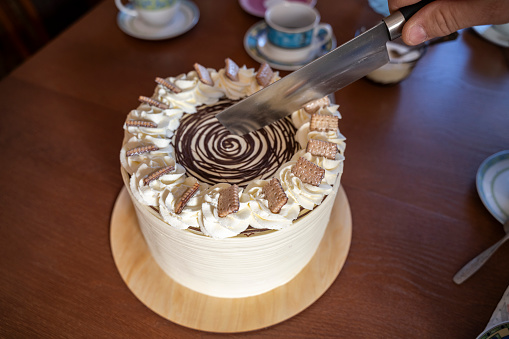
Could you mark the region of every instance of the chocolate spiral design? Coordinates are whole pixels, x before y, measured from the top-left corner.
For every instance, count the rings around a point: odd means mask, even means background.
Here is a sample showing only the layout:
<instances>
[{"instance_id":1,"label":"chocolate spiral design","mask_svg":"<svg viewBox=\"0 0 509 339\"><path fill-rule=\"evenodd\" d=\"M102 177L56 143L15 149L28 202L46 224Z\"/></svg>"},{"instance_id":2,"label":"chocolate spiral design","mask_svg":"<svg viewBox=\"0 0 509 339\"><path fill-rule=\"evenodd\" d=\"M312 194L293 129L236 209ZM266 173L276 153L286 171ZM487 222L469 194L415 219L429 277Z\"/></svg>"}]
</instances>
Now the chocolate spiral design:
<instances>
[{"instance_id":1,"label":"chocolate spiral design","mask_svg":"<svg viewBox=\"0 0 509 339\"><path fill-rule=\"evenodd\" d=\"M186 169L188 175L208 184L227 183L245 186L251 181L257 179L267 179L274 175L281 165L290 160L300 147L295 138L296 130L289 118L283 119L258 131L242 136L231 134L214 116L233 104L232 100L223 100L214 105L200 107L195 114L188 114L182 119L173 139L176 161Z\"/></svg>"}]
</instances>

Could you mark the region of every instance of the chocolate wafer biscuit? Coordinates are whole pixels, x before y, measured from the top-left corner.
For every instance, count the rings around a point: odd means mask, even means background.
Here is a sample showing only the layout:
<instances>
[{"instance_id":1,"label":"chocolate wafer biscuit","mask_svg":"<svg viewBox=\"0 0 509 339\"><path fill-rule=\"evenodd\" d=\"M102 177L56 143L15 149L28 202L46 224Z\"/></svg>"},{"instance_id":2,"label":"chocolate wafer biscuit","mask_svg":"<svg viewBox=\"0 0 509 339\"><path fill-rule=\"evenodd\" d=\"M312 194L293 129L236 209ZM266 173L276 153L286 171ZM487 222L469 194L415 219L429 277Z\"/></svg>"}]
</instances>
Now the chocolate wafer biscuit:
<instances>
[{"instance_id":1,"label":"chocolate wafer biscuit","mask_svg":"<svg viewBox=\"0 0 509 339\"><path fill-rule=\"evenodd\" d=\"M138 155L150 152L159 150L159 148L157 146L153 145L149 145L147 146L143 146L137 147L126 152L126 156L128 157L136 155Z\"/></svg>"},{"instance_id":2,"label":"chocolate wafer biscuit","mask_svg":"<svg viewBox=\"0 0 509 339\"><path fill-rule=\"evenodd\" d=\"M268 86L270 83L274 75L274 73L271 68L267 63L262 63L260 67L257 72L256 79L258 84L264 87Z\"/></svg>"},{"instance_id":3,"label":"chocolate wafer biscuit","mask_svg":"<svg viewBox=\"0 0 509 339\"><path fill-rule=\"evenodd\" d=\"M143 179L143 183L144 185L148 185L151 182L158 179L162 176L171 172L174 171L175 166L166 166L155 171L150 174Z\"/></svg>"},{"instance_id":4,"label":"chocolate wafer biscuit","mask_svg":"<svg viewBox=\"0 0 509 339\"><path fill-rule=\"evenodd\" d=\"M163 86L174 93L178 93L182 92L182 89L181 89L173 83L168 80L165 79L160 77L156 77L155 80L155 82Z\"/></svg>"},{"instance_id":5,"label":"chocolate wafer biscuit","mask_svg":"<svg viewBox=\"0 0 509 339\"><path fill-rule=\"evenodd\" d=\"M318 140L314 139L309 140L306 148L306 152L308 152L316 156L322 156L328 159L334 160L336 156L338 149L336 144L331 142Z\"/></svg>"},{"instance_id":6,"label":"chocolate wafer biscuit","mask_svg":"<svg viewBox=\"0 0 509 339\"><path fill-rule=\"evenodd\" d=\"M312 131L317 131L324 132L337 130L339 125L339 118L336 116L314 114L311 116L310 129Z\"/></svg>"},{"instance_id":7,"label":"chocolate wafer biscuit","mask_svg":"<svg viewBox=\"0 0 509 339\"><path fill-rule=\"evenodd\" d=\"M324 107L326 107L330 105L330 100L328 96L325 96L325 97L312 101L303 106L304 109L307 113L311 114L315 113L320 109Z\"/></svg>"},{"instance_id":8,"label":"chocolate wafer biscuit","mask_svg":"<svg viewBox=\"0 0 509 339\"><path fill-rule=\"evenodd\" d=\"M203 66L198 63L195 63L194 66L195 71L196 71L201 82L207 85L212 86L214 85L214 83L207 69Z\"/></svg>"},{"instance_id":9,"label":"chocolate wafer biscuit","mask_svg":"<svg viewBox=\"0 0 509 339\"><path fill-rule=\"evenodd\" d=\"M169 109L169 106L157 100L144 96L139 96L139 101L143 103L145 103L151 106L157 107L164 110L165 109Z\"/></svg>"},{"instance_id":10,"label":"chocolate wafer biscuit","mask_svg":"<svg viewBox=\"0 0 509 339\"><path fill-rule=\"evenodd\" d=\"M226 66L225 67L225 73L228 78L233 81L239 81L239 75L238 77L239 68L237 64L232 60L230 58L226 58L228 59L225 59Z\"/></svg>"},{"instance_id":11,"label":"chocolate wafer biscuit","mask_svg":"<svg viewBox=\"0 0 509 339\"><path fill-rule=\"evenodd\" d=\"M319 186L325 175L325 170L308 160L302 157L300 157L297 162L292 168L291 172L303 182L310 184L314 186Z\"/></svg>"},{"instance_id":12,"label":"chocolate wafer biscuit","mask_svg":"<svg viewBox=\"0 0 509 339\"><path fill-rule=\"evenodd\" d=\"M287 203L288 199L281 185L280 181L276 178L272 178L262 189L262 193L268 202L268 206L271 212L276 214L280 212L283 206Z\"/></svg>"},{"instance_id":13,"label":"chocolate wafer biscuit","mask_svg":"<svg viewBox=\"0 0 509 339\"><path fill-rule=\"evenodd\" d=\"M126 126L133 127L138 127L153 128L157 128L157 124L151 121L146 121L132 120L128 120L125 122Z\"/></svg>"},{"instance_id":14,"label":"chocolate wafer biscuit","mask_svg":"<svg viewBox=\"0 0 509 339\"><path fill-rule=\"evenodd\" d=\"M193 186L188 188L180 198L177 203L176 205L175 212L176 214L180 214L189 201L198 190L200 185L197 181Z\"/></svg>"},{"instance_id":15,"label":"chocolate wafer biscuit","mask_svg":"<svg viewBox=\"0 0 509 339\"><path fill-rule=\"evenodd\" d=\"M217 208L218 212L218 216L222 218L230 214L235 213L239 210L240 205L239 203L238 190L238 186L235 184L221 190L219 195Z\"/></svg>"}]
</instances>

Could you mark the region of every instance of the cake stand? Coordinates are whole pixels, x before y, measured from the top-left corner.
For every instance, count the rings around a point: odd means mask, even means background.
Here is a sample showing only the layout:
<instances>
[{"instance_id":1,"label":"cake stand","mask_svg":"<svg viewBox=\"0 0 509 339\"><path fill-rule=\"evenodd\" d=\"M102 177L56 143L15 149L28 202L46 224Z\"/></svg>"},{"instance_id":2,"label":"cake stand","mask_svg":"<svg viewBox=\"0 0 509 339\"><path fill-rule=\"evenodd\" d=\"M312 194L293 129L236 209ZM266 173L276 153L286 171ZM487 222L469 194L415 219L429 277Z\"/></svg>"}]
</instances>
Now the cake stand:
<instances>
[{"instance_id":1,"label":"cake stand","mask_svg":"<svg viewBox=\"0 0 509 339\"><path fill-rule=\"evenodd\" d=\"M344 265L351 244L352 224L350 208L344 189L340 186L332 211L330 221L317 251L311 260L296 277L289 282L268 292L255 296L243 298L220 298L208 296L187 288L177 283L164 273L152 257L139 228L135 211L127 191L124 186L117 199L111 216L110 240L113 257L118 270L123 280L134 295L151 310L163 317L182 326L204 331L224 333L249 331L264 328L286 320L304 310L319 298L332 284Z\"/></svg>"}]
</instances>

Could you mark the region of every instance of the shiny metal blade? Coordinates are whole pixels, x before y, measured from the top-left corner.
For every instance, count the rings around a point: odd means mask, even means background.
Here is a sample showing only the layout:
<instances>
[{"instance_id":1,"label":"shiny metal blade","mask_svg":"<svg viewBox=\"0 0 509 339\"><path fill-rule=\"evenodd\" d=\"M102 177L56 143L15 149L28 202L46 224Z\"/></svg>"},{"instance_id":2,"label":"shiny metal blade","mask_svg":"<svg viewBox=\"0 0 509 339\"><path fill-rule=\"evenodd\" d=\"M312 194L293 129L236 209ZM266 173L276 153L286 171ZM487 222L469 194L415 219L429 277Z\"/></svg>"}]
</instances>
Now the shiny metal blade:
<instances>
[{"instance_id":1,"label":"shiny metal blade","mask_svg":"<svg viewBox=\"0 0 509 339\"><path fill-rule=\"evenodd\" d=\"M389 62L386 44L390 39L387 25L383 21L374 27L318 59L314 61L218 114L216 118L232 133L242 135L257 130L286 116L297 110L310 101L321 98L342 88Z\"/></svg>"}]
</instances>

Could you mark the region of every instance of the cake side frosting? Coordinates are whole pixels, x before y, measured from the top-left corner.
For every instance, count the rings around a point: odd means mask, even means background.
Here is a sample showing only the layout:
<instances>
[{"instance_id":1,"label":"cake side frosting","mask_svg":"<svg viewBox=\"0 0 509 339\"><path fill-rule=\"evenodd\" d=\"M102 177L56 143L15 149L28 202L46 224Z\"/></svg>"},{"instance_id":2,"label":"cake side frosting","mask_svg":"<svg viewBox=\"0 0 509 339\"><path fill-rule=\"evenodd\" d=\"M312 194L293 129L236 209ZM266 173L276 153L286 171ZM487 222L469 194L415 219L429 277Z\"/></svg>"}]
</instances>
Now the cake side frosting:
<instances>
[{"instance_id":1,"label":"cake side frosting","mask_svg":"<svg viewBox=\"0 0 509 339\"><path fill-rule=\"evenodd\" d=\"M258 236L242 237L232 237L221 239L213 239L207 236L170 227L155 210L143 204L131 195L141 230L153 257L163 271L175 281L188 288L207 295L223 298L242 298L261 294L283 285L290 281L302 270L315 254L328 224L331 212L339 186L340 178L338 177L332 192L326 197L324 201L309 214L293 222L292 226ZM129 181L127 172L123 171L124 181Z\"/></svg>"}]
</instances>

